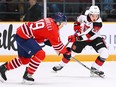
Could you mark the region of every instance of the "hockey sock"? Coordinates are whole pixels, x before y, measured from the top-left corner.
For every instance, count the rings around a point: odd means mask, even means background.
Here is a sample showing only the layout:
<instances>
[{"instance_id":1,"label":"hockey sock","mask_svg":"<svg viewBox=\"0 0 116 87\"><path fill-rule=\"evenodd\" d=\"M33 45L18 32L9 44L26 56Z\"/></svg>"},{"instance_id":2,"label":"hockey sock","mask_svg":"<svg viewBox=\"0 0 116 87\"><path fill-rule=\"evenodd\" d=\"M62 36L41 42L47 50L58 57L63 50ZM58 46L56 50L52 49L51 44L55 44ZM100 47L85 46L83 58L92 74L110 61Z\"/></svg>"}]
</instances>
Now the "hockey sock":
<instances>
[{"instance_id":1,"label":"hockey sock","mask_svg":"<svg viewBox=\"0 0 116 87\"><path fill-rule=\"evenodd\" d=\"M106 59L104 58L100 58L102 57L98 56L97 59L96 58L94 65L93 63L93 67L97 68L98 70L99 68L99 67L103 65Z\"/></svg>"},{"instance_id":2,"label":"hockey sock","mask_svg":"<svg viewBox=\"0 0 116 87\"><path fill-rule=\"evenodd\" d=\"M98 57L95 61L97 65L98 64L100 66L102 66L106 59L105 58L101 58L99 55Z\"/></svg>"},{"instance_id":3,"label":"hockey sock","mask_svg":"<svg viewBox=\"0 0 116 87\"><path fill-rule=\"evenodd\" d=\"M63 57L61 61L60 60L60 65L63 66L64 66L71 60L67 60L67 59Z\"/></svg>"},{"instance_id":4,"label":"hockey sock","mask_svg":"<svg viewBox=\"0 0 116 87\"><path fill-rule=\"evenodd\" d=\"M41 50L37 52L34 56L35 57L32 57L29 63L29 65L27 69L27 71L29 74L33 74L37 69L41 62L45 57L45 54L43 50Z\"/></svg>"},{"instance_id":5,"label":"hockey sock","mask_svg":"<svg viewBox=\"0 0 116 87\"><path fill-rule=\"evenodd\" d=\"M8 70L14 69L21 66L22 64L19 58L14 58L14 59L10 61L5 65Z\"/></svg>"},{"instance_id":6,"label":"hockey sock","mask_svg":"<svg viewBox=\"0 0 116 87\"><path fill-rule=\"evenodd\" d=\"M28 64L30 60L30 58L18 57L16 58L14 58L14 59L10 61L5 65L8 70L14 69L20 67L22 65Z\"/></svg>"}]
</instances>

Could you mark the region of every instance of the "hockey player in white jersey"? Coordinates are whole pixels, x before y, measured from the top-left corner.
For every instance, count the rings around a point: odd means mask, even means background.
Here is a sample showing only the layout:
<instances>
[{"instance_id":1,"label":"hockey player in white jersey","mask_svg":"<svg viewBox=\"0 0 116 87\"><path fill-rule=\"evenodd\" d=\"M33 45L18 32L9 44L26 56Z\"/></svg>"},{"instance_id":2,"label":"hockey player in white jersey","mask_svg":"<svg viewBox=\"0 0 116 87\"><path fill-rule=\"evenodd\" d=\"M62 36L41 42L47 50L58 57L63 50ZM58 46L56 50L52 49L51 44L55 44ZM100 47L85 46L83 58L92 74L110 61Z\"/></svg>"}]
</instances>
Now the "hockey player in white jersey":
<instances>
[{"instance_id":1,"label":"hockey player in white jersey","mask_svg":"<svg viewBox=\"0 0 116 87\"><path fill-rule=\"evenodd\" d=\"M104 38L99 34L101 33L99 33L102 26L102 19L100 17L100 11L98 6L91 6L87 11L86 15L80 15L77 19L77 20L74 24L74 30L79 32L74 35L70 35L68 38L68 41L71 42L73 42L71 49L72 49L72 55L76 53L81 53L84 48L88 45L93 47L98 54L99 52L99 56L96 59L94 63L92 64L91 69L91 76L94 76L95 74L96 73L99 75L104 76L104 72L99 70L101 69L100 68L104 63L108 57L109 55L107 48L104 42ZM57 71L61 70L64 66L65 65L71 60L67 58L68 62L66 62L62 59L58 66L54 66L52 69L55 71ZM95 73L93 73L94 71Z\"/></svg>"}]
</instances>

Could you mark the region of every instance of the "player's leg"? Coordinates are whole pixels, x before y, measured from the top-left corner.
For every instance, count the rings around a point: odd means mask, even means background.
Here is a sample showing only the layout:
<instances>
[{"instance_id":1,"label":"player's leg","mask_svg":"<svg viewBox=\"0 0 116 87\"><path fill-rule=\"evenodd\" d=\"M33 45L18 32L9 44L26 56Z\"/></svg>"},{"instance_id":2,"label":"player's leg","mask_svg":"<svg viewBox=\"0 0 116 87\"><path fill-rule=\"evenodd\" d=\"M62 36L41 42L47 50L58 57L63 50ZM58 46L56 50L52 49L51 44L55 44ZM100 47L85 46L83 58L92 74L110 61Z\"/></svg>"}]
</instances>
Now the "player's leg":
<instances>
[{"instance_id":1,"label":"player's leg","mask_svg":"<svg viewBox=\"0 0 116 87\"><path fill-rule=\"evenodd\" d=\"M2 82L7 80L6 73L5 75L6 71L9 71L16 68L20 67L22 65L28 64L29 60L30 62L30 57L32 56L28 55L28 53L18 44L17 43L18 53L18 57L15 58L10 61L9 61L4 64L0 66L0 78ZM18 38L18 43L21 43L22 41L21 39L20 42ZM24 56L24 57L23 58L23 56Z\"/></svg>"},{"instance_id":2,"label":"player's leg","mask_svg":"<svg viewBox=\"0 0 116 87\"><path fill-rule=\"evenodd\" d=\"M83 49L87 44L86 42L81 42L77 41L75 42L74 42L71 48L72 52L71 51L71 55L73 58L76 54L77 53L81 53L81 52ZM70 58L65 56L64 58L64 55L61 61L60 61L58 65L57 65L52 68L54 71L58 71L62 69L70 60Z\"/></svg>"},{"instance_id":3,"label":"player's leg","mask_svg":"<svg viewBox=\"0 0 116 87\"><path fill-rule=\"evenodd\" d=\"M71 54L71 50L72 52L71 48L67 47L68 53L63 54L63 57L59 64L55 66L51 69L53 69L53 71L58 71L62 69L70 60Z\"/></svg>"},{"instance_id":4,"label":"player's leg","mask_svg":"<svg viewBox=\"0 0 116 87\"><path fill-rule=\"evenodd\" d=\"M25 50L28 54L28 55L32 56L29 62L29 64L25 71L24 75L23 76L23 81L26 82L33 83L34 82L34 78L32 77L34 73L37 69L41 62L45 57L45 53L42 49L41 46L39 46L37 42L32 38L30 39L24 43L22 44L24 45L21 45L24 50L25 48ZM24 55L23 55L24 57L26 56Z\"/></svg>"},{"instance_id":5,"label":"player's leg","mask_svg":"<svg viewBox=\"0 0 116 87\"><path fill-rule=\"evenodd\" d=\"M5 72L7 71L7 67L6 69L5 64L4 64L0 66L0 81L3 82L7 80L7 79Z\"/></svg>"},{"instance_id":6,"label":"player's leg","mask_svg":"<svg viewBox=\"0 0 116 87\"><path fill-rule=\"evenodd\" d=\"M31 59L27 68L26 69L26 70L23 76L23 81L29 83L33 82L34 81L33 77L32 77L35 72L42 61L45 57L45 52L43 50L39 50Z\"/></svg>"},{"instance_id":7,"label":"player's leg","mask_svg":"<svg viewBox=\"0 0 116 87\"><path fill-rule=\"evenodd\" d=\"M1 80L2 82L7 80L6 73L5 75L6 71L11 71L9 70L15 69L21 66L22 65L23 65L27 64L30 60L30 58L17 57L13 59L12 60L7 62L0 66L0 79L3 79Z\"/></svg>"},{"instance_id":8,"label":"player's leg","mask_svg":"<svg viewBox=\"0 0 116 87\"><path fill-rule=\"evenodd\" d=\"M91 69L100 75L104 76L104 72L99 70L100 68L104 63L105 62L109 55L108 50L105 44L103 39L101 38L96 38L92 43L93 48L99 53L99 55L96 59L94 63L92 65ZM91 76L94 76L93 72L92 74L91 72Z\"/></svg>"},{"instance_id":9,"label":"player's leg","mask_svg":"<svg viewBox=\"0 0 116 87\"><path fill-rule=\"evenodd\" d=\"M14 69L20 67L21 65L25 65L29 63L31 57L32 56L28 54L25 50L26 49L24 49L19 45L17 45L18 53L18 57L17 57L6 63L6 65L5 65L8 71L9 70Z\"/></svg>"}]
</instances>

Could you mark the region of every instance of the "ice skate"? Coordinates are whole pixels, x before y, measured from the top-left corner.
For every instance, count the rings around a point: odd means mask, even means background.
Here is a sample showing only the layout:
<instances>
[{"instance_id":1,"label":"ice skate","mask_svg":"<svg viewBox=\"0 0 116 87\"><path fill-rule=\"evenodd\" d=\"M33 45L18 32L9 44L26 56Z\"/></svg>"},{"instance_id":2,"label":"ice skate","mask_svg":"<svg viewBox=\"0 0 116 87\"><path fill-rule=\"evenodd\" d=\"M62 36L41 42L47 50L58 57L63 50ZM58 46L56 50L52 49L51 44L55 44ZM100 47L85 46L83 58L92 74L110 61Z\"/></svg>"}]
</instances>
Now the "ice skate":
<instances>
[{"instance_id":1,"label":"ice skate","mask_svg":"<svg viewBox=\"0 0 116 87\"><path fill-rule=\"evenodd\" d=\"M5 64L4 64L0 66L0 81L3 82L7 80L7 78L5 74L6 70L7 72L7 67L6 69Z\"/></svg>"},{"instance_id":2,"label":"ice skate","mask_svg":"<svg viewBox=\"0 0 116 87\"><path fill-rule=\"evenodd\" d=\"M55 66L52 68L54 72L60 71L63 67L63 65L62 67L59 63L59 65Z\"/></svg>"},{"instance_id":3,"label":"ice skate","mask_svg":"<svg viewBox=\"0 0 116 87\"><path fill-rule=\"evenodd\" d=\"M90 73L91 75L89 76L94 77L98 77L99 76L104 77L105 76L103 71L99 71L99 70L93 67L91 67L91 72Z\"/></svg>"},{"instance_id":4,"label":"ice skate","mask_svg":"<svg viewBox=\"0 0 116 87\"><path fill-rule=\"evenodd\" d=\"M30 85L34 83L34 79L32 78L32 74L29 74L26 70L23 76L23 84L30 84Z\"/></svg>"}]
</instances>

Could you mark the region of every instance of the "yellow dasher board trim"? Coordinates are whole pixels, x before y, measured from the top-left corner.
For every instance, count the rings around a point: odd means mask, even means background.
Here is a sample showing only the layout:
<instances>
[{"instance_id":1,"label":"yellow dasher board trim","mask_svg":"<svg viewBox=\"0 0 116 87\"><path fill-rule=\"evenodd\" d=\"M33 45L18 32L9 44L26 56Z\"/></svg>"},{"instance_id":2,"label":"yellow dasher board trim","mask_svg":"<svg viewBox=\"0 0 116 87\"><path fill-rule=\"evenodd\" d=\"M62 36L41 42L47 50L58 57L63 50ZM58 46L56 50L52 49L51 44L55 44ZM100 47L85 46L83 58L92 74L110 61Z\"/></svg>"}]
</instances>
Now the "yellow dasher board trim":
<instances>
[{"instance_id":1,"label":"yellow dasher board trim","mask_svg":"<svg viewBox=\"0 0 116 87\"><path fill-rule=\"evenodd\" d=\"M87 62L85 61L90 62L88 61L92 62L90 61L95 61L95 59L99 56L95 54L96 55L90 54L92 55L77 55L74 57L80 61L84 61ZM42 61L45 62L59 62L61 60L62 56L52 55L46 55L46 58ZM9 61L18 56L14 55L0 55L0 62L4 62ZM112 55L110 55L107 59L107 61L116 61L116 55L114 54ZM71 62L74 62L74 60L71 60Z\"/></svg>"}]
</instances>

